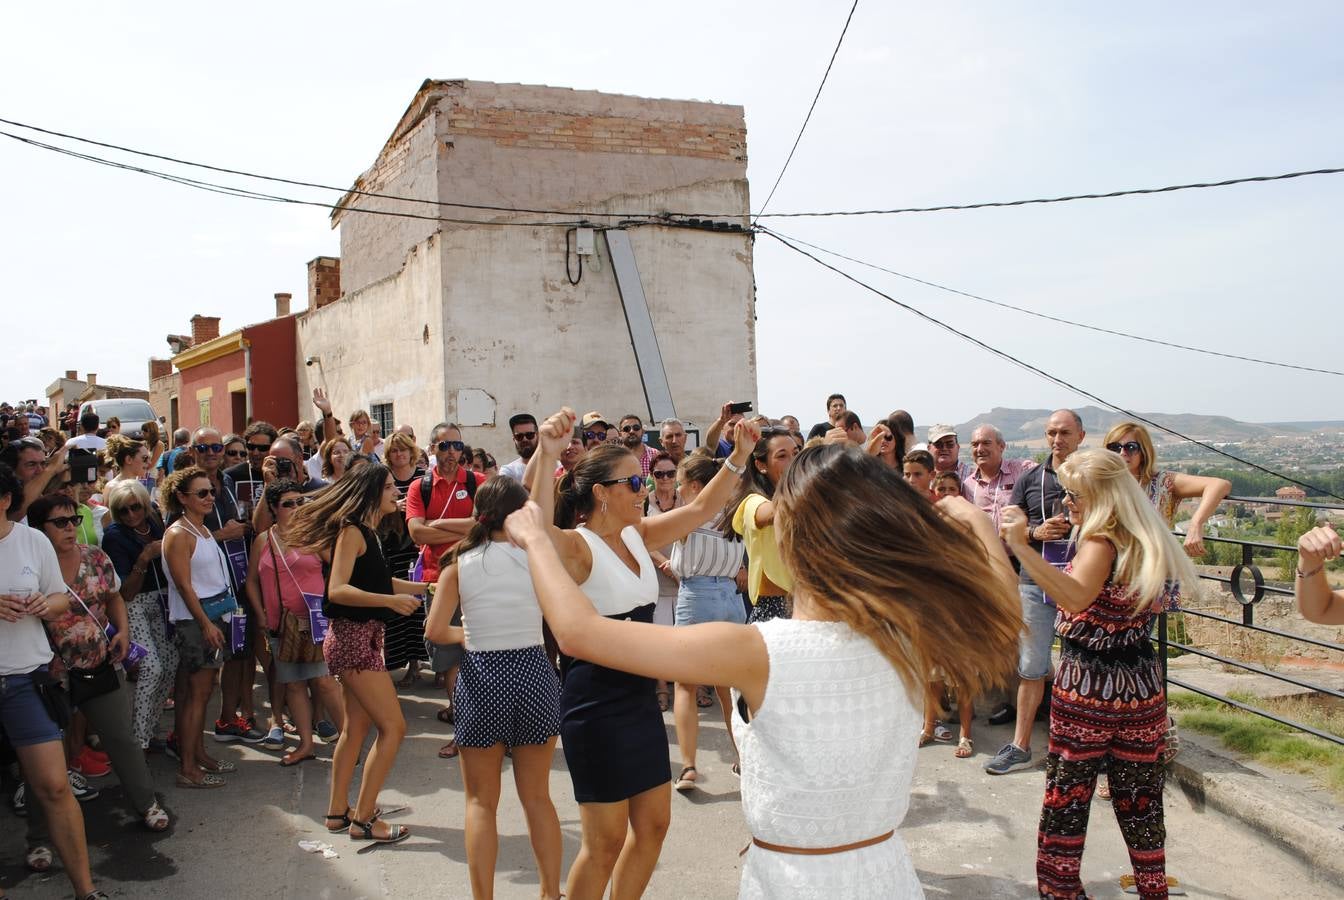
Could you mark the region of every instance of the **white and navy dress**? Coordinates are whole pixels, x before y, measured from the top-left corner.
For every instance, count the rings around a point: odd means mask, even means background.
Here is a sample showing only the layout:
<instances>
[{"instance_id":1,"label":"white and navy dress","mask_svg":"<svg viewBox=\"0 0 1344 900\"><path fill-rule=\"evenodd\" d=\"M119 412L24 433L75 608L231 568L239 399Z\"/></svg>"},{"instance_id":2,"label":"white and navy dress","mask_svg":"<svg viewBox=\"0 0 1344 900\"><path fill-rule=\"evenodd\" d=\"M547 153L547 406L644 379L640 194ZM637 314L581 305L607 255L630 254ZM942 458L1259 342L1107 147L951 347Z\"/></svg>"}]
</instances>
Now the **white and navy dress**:
<instances>
[{"instance_id":1,"label":"white and navy dress","mask_svg":"<svg viewBox=\"0 0 1344 900\"><path fill-rule=\"evenodd\" d=\"M485 748L500 744L511 747L543 744L560 733L560 682L543 649L542 616L530 576L525 552L506 542L489 542L461 554L456 561L465 647L454 695L456 740L461 747Z\"/></svg>"},{"instance_id":2,"label":"white and navy dress","mask_svg":"<svg viewBox=\"0 0 1344 900\"><path fill-rule=\"evenodd\" d=\"M622 672L580 659L569 660L562 691L561 733L566 762L571 775L577 802L618 802L670 781L671 777L666 731L657 702L653 679ZM658 598L657 571L637 529L629 525L620 536L639 566L639 574L634 573L598 535L580 527L577 531L588 544L593 558L589 577L580 587L599 613L608 618L651 623Z\"/></svg>"}]
</instances>

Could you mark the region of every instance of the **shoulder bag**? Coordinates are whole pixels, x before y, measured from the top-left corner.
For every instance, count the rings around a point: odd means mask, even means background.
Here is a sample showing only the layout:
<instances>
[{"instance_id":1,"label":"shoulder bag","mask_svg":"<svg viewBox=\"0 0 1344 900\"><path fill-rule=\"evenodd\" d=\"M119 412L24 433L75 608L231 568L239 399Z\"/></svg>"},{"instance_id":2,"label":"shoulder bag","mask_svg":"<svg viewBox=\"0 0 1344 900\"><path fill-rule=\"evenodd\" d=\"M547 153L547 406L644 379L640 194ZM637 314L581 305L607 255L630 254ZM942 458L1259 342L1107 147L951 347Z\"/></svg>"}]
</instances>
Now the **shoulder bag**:
<instances>
[{"instance_id":1,"label":"shoulder bag","mask_svg":"<svg viewBox=\"0 0 1344 900\"><path fill-rule=\"evenodd\" d=\"M71 666L67 666L69 681L69 701L73 707L78 708L86 701L109 693L120 688L120 681L111 658L110 643L102 626L82 599L71 590L71 595L77 600L86 613L94 622L107 645L108 651L103 662L94 668L84 669Z\"/></svg>"},{"instance_id":2,"label":"shoulder bag","mask_svg":"<svg viewBox=\"0 0 1344 900\"><path fill-rule=\"evenodd\" d=\"M308 629L303 626L309 623L303 622L285 608L278 575L279 564L272 568L280 610L280 641L277 657L277 661L293 664L308 664L324 661L323 646L314 642ZM282 555L276 552L276 542L273 534L268 532L268 547L275 562L285 566L287 572L302 596L303 591Z\"/></svg>"}]
</instances>

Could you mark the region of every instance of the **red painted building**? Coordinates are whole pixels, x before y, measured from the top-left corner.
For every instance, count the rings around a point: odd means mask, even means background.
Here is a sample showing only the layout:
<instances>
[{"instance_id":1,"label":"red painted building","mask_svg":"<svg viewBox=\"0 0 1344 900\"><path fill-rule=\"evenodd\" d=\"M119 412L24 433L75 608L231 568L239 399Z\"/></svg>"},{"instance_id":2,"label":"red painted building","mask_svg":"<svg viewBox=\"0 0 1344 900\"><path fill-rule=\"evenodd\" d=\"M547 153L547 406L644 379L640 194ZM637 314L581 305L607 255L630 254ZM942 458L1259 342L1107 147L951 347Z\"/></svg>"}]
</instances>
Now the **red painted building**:
<instances>
[{"instance_id":1,"label":"red painted building","mask_svg":"<svg viewBox=\"0 0 1344 900\"><path fill-rule=\"evenodd\" d=\"M299 419L297 402L295 316L289 314L290 294L276 294L277 318L219 336L219 318L196 315L192 319L192 346L171 358L181 377L177 424L191 430L208 425L223 433L241 433L251 421L263 420L278 426L293 426Z\"/></svg>"}]
</instances>

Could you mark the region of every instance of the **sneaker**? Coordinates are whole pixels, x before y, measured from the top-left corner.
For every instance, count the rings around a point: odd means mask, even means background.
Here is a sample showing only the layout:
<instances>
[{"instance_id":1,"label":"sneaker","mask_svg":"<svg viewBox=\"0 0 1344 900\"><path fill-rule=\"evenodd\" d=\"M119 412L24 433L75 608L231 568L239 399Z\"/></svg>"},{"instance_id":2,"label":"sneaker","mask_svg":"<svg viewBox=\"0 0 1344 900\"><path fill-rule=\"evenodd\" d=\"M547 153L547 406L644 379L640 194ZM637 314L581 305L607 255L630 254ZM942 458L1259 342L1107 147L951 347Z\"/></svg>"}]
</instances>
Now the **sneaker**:
<instances>
[{"instance_id":1,"label":"sneaker","mask_svg":"<svg viewBox=\"0 0 1344 900\"><path fill-rule=\"evenodd\" d=\"M26 784L20 781L12 797L12 804L15 815L22 817L26 817L28 813L26 805Z\"/></svg>"},{"instance_id":2,"label":"sneaker","mask_svg":"<svg viewBox=\"0 0 1344 900\"><path fill-rule=\"evenodd\" d=\"M100 761L89 753L89 749L85 748L70 761L70 769L87 777L102 777L107 775L112 771L109 762Z\"/></svg>"},{"instance_id":3,"label":"sneaker","mask_svg":"<svg viewBox=\"0 0 1344 900\"><path fill-rule=\"evenodd\" d=\"M315 729L317 735L324 743L331 744L339 739L340 733L333 723L327 720L321 720L316 724Z\"/></svg>"},{"instance_id":4,"label":"sneaker","mask_svg":"<svg viewBox=\"0 0 1344 900\"><path fill-rule=\"evenodd\" d=\"M1032 762L1032 754L1028 751L1020 748L1008 742L984 768L988 774L1000 775L1030 767Z\"/></svg>"},{"instance_id":5,"label":"sneaker","mask_svg":"<svg viewBox=\"0 0 1344 900\"><path fill-rule=\"evenodd\" d=\"M87 802L97 798L99 794L98 790L90 786L87 780L79 773L69 769L67 773L68 780L72 793L79 802Z\"/></svg>"},{"instance_id":6,"label":"sneaker","mask_svg":"<svg viewBox=\"0 0 1344 900\"><path fill-rule=\"evenodd\" d=\"M166 756L175 761L180 761L181 757L180 745L177 737L175 733L170 732L163 743L163 751Z\"/></svg>"},{"instance_id":7,"label":"sneaker","mask_svg":"<svg viewBox=\"0 0 1344 900\"><path fill-rule=\"evenodd\" d=\"M222 720L216 720L214 730L214 737L217 742L226 742L241 741L251 744L259 743L266 738L265 733L248 726L247 722L241 717L236 717L235 719L227 723Z\"/></svg>"},{"instance_id":8,"label":"sneaker","mask_svg":"<svg viewBox=\"0 0 1344 900\"><path fill-rule=\"evenodd\" d=\"M91 746L86 746L83 752L88 755L91 759L106 763L110 763L110 757L104 752Z\"/></svg>"},{"instance_id":9,"label":"sneaker","mask_svg":"<svg viewBox=\"0 0 1344 900\"><path fill-rule=\"evenodd\" d=\"M282 727L276 726L269 730L259 745L261 749L270 750L280 750L285 748L285 733Z\"/></svg>"}]
</instances>

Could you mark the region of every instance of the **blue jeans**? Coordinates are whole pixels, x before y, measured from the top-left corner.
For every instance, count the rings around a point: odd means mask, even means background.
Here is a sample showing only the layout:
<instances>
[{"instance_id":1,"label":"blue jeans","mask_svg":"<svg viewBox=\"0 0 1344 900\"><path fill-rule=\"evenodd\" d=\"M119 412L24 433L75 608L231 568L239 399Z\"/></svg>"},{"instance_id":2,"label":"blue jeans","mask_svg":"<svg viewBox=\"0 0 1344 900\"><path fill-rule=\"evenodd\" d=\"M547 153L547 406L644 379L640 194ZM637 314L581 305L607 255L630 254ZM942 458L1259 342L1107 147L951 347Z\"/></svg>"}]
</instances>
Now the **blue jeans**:
<instances>
[{"instance_id":1,"label":"blue jeans","mask_svg":"<svg viewBox=\"0 0 1344 900\"><path fill-rule=\"evenodd\" d=\"M62 740L62 733L50 716L34 685L32 673L0 676L0 728L13 747L19 748Z\"/></svg>"},{"instance_id":2,"label":"blue jeans","mask_svg":"<svg viewBox=\"0 0 1344 900\"><path fill-rule=\"evenodd\" d=\"M680 582L677 596L674 621L677 626L720 621L741 624L745 623L745 610L737 593L734 579L730 577L706 576L688 576Z\"/></svg>"},{"instance_id":3,"label":"blue jeans","mask_svg":"<svg viewBox=\"0 0 1344 900\"><path fill-rule=\"evenodd\" d=\"M1046 600L1043 591L1038 585L1021 583L1019 589L1024 626L1019 641L1018 676L1025 680L1038 680L1046 678L1051 673L1051 650L1055 635L1056 606Z\"/></svg>"}]
</instances>

